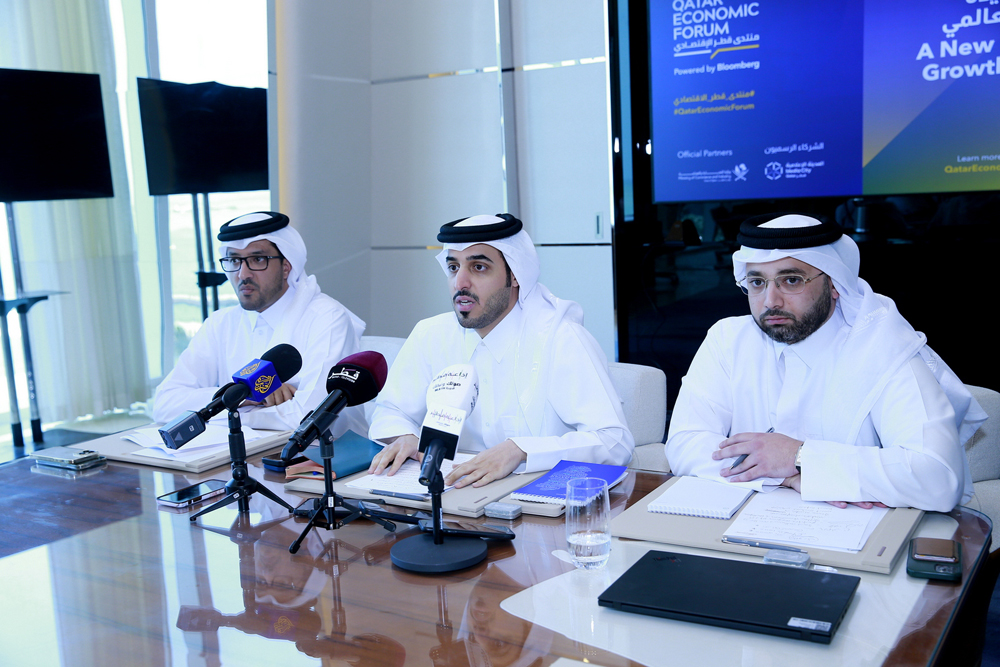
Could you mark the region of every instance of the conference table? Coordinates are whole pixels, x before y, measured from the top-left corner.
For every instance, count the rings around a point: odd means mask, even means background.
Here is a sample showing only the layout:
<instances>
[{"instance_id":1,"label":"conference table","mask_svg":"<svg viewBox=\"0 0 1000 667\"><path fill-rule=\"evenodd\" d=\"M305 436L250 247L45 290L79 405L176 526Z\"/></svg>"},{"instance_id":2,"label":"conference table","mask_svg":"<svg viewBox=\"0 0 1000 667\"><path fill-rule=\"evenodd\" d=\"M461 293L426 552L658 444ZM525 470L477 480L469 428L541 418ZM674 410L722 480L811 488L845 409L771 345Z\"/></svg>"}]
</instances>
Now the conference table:
<instances>
[{"instance_id":1,"label":"conference table","mask_svg":"<svg viewBox=\"0 0 1000 667\"><path fill-rule=\"evenodd\" d=\"M416 529L400 523L394 533L364 519L335 530L313 530L296 556L287 548L306 524L255 493L249 514L240 515L233 504L190 522L188 512L158 506L154 497L206 478L229 479L228 467L195 476L117 462L81 475L41 469L28 458L0 465L0 615L0 664L5 665L420 665L602 665L715 664L774 665L801 658L809 664L929 664L935 660L985 560L991 535L990 521L975 511L960 509L934 519L964 545L964 577L961 585L908 579L901 561L890 575L862 573L862 586L840 631L829 646L624 613L597 607L594 601L613 574L576 571L566 559L563 519L526 516L510 522L517 538L491 544L486 562L442 576L405 572L390 563L392 544L416 534ZM615 515L661 485L669 475L632 470L610 496ZM899 615L900 624L885 643L867 639L864 617L881 605ZM250 458L250 474L296 506L304 499L284 491L282 476L262 468L257 457ZM650 548L671 549L668 545L615 540L610 569ZM892 609L892 593L901 587L910 592L903 609ZM636 632L643 622L653 631Z\"/></svg>"}]
</instances>

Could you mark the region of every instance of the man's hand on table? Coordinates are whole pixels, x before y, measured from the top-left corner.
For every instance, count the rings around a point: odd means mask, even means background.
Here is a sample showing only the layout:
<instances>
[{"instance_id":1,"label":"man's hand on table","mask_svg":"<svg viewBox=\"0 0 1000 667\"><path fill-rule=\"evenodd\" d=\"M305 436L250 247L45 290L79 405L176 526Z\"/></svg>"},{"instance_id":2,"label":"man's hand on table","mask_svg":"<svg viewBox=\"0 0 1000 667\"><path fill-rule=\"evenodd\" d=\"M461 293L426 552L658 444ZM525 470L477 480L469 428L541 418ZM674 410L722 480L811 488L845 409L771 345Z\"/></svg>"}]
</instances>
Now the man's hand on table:
<instances>
[{"instance_id":1,"label":"man's hand on table","mask_svg":"<svg viewBox=\"0 0 1000 667\"><path fill-rule=\"evenodd\" d=\"M422 460L422 454L418 453L419 440L416 435L408 434L394 438L374 457L368 470L369 474L380 474L388 468L388 476L394 475L408 458L412 458L418 461Z\"/></svg>"},{"instance_id":2,"label":"man's hand on table","mask_svg":"<svg viewBox=\"0 0 1000 667\"><path fill-rule=\"evenodd\" d=\"M495 480L505 477L515 470L527 458L525 454L513 441L509 439L480 453L462 465L456 466L445 479L445 484L449 485L454 484L455 488L461 488L470 484L474 487L481 487Z\"/></svg>"},{"instance_id":3,"label":"man's hand on table","mask_svg":"<svg viewBox=\"0 0 1000 667\"><path fill-rule=\"evenodd\" d=\"M870 502L866 501L856 502L834 501L826 501L827 503L842 509L846 508L850 504L865 509L871 509L874 507L888 508L888 506L879 502ZM782 482L782 486L791 488L801 494L801 475L797 474L787 478Z\"/></svg>"},{"instance_id":4,"label":"man's hand on table","mask_svg":"<svg viewBox=\"0 0 1000 667\"><path fill-rule=\"evenodd\" d=\"M749 455L736 469L724 468L720 474L734 482L744 482L763 477L784 478L796 475L795 460L797 451L802 442L779 433L759 433L749 432L734 435L721 442L718 449L712 455L713 460L720 460L737 457L743 454Z\"/></svg>"}]
</instances>

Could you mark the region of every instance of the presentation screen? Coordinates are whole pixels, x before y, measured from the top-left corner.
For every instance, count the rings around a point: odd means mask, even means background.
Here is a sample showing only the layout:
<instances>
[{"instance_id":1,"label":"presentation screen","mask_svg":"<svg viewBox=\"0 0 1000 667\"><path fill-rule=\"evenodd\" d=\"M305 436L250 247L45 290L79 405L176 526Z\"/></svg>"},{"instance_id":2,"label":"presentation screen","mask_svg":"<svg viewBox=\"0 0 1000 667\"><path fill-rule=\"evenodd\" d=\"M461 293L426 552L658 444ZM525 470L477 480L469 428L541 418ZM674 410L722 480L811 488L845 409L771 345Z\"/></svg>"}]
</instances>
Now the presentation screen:
<instances>
[{"instance_id":1,"label":"presentation screen","mask_svg":"<svg viewBox=\"0 0 1000 667\"><path fill-rule=\"evenodd\" d=\"M114 197L99 74L89 74L10 69L0 69L0 170L0 202L35 201Z\"/></svg>"},{"instance_id":2,"label":"presentation screen","mask_svg":"<svg viewBox=\"0 0 1000 667\"><path fill-rule=\"evenodd\" d=\"M1000 189L1000 5L994 0L846 0L835 3L808 3L780 0L649 0L652 162L654 200L660 202L768 198L934 193Z\"/></svg>"},{"instance_id":3,"label":"presentation screen","mask_svg":"<svg viewBox=\"0 0 1000 667\"><path fill-rule=\"evenodd\" d=\"M265 190L269 188L266 89L236 87L210 82L187 84L159 80L139 78L137 82L149 191L151 195Z\"/></svg>"}]
</instances>

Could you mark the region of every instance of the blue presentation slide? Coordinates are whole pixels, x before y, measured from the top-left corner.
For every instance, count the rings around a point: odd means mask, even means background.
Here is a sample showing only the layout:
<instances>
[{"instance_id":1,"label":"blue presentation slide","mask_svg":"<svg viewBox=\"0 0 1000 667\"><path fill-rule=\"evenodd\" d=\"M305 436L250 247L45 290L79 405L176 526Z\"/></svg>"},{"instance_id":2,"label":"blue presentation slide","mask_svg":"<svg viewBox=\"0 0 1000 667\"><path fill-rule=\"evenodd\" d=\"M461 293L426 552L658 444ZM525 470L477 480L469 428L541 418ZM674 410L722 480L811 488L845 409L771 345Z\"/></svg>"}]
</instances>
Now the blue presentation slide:
<instances>
[{"instance_id":1,"label":"blue presentation slide","mask_svg":"<svg viewBox=\"0 0 1000 667\"><path fill-rule=\"evenodd\" d=\"M861 190L863 7L861 0L827 3L758 0L739 2L724 0L650 0L651 115L654 198L658 201L672 201L860 194Z\"/></svg>"}]
</instances>

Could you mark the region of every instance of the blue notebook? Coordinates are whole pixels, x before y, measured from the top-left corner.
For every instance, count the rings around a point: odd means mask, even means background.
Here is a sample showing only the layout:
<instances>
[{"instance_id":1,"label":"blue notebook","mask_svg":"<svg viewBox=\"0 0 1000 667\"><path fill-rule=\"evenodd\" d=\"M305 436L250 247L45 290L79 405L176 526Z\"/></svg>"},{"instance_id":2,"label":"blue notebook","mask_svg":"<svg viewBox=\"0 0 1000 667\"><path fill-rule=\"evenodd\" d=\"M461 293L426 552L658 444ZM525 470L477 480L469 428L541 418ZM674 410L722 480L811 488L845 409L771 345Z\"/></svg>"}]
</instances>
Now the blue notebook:
<instances>
[{"instance_id":1,"label":"blue notebook","mask_svg":"<svg viewBox=\"0 0 1000 667\"><path fill-rule=\"evenodd\" d=\"M527 485L512 493L510 497L515 500L565 505L567 482L572 479L587 477L597 477L605 480L609 488L623 480L627 474L627 466L620 466L562 460L548 472Z\"/></svg>"},{"instance_id":2,"label":"blue notebook","mask_svg":"<svg viewBox=\"0 0 1000 667\"><path fill-rule=\"evenodd\" d=\"M334 455L331 461L331 466L335 479L340 479L367 469L375 455L381 451L383 447L368 439L349 430L334 441ZM320 454L320 446L309 446L302 454L322 466L323 460Z\"/></svg>"}]
</instances>

